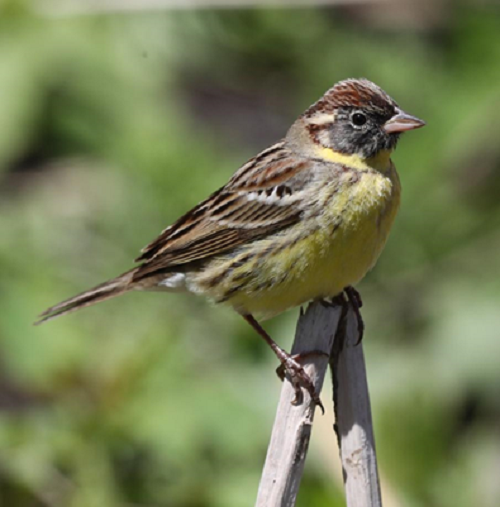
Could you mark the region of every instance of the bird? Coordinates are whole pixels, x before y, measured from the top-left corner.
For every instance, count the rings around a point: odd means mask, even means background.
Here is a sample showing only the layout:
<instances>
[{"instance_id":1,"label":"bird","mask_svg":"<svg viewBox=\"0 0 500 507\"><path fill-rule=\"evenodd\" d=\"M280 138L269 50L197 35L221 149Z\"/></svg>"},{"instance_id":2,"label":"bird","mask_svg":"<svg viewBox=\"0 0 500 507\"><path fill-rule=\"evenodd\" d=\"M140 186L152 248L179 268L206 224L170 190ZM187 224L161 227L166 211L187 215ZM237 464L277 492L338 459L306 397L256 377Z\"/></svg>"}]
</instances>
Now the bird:
<instances>
[{"instance_id":1,"label":"bird","mask_svg":"<svg viewBox=\"0 0 500 507\"><path fill-rule=\"evenodd\" d=\"M280 376L290 375L298 400L303 386L318 405L322 404L312 382L300 362L303 357L293 356L280 347L261 326L260 321L313 300L326 300L346 293L359 315L360 299L354 287L375 264L385 244L399 208L401 189L400 180L391 156L402 133L425 126L424 121L407 113L381 88L369 80L349 78L338 82L293 122L283 139L263 150L240 167L226 184L182 216L143 249L132 269L93 288L49 308L40 315L37 324L134 290L186 291L204 296L213 302L230 306L245 319L270 346L280 362Z\"/></svg>"}]
</instances>

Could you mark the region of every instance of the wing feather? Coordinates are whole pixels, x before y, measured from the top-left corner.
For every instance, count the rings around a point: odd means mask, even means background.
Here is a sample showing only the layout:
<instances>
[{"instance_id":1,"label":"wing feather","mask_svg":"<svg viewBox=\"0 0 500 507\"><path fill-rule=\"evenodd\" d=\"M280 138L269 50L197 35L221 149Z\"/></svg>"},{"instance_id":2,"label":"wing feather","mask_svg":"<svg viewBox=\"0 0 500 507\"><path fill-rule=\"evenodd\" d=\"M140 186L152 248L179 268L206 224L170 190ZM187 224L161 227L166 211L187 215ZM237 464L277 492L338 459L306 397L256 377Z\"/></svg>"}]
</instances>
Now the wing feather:
<instances>
[{"instance_id":1,"label":"wing feather","mask_svg":"<svg viewBox=\"0 0 500 507\"><path fill-rule=\"evenodd\" d=\"M280 142L263 151L240 168L226 186L221 188L166 229L151 243L142 250L142 254L136 261L144 263L138 269L136 277L141 278L162 270L204 259L236 248L242 244L273 233L298 221L302 212L300 205L300 191L304 178L296 178L304 167L305 162L289 151L284 142Z\"/></svg>"}]
</instances>

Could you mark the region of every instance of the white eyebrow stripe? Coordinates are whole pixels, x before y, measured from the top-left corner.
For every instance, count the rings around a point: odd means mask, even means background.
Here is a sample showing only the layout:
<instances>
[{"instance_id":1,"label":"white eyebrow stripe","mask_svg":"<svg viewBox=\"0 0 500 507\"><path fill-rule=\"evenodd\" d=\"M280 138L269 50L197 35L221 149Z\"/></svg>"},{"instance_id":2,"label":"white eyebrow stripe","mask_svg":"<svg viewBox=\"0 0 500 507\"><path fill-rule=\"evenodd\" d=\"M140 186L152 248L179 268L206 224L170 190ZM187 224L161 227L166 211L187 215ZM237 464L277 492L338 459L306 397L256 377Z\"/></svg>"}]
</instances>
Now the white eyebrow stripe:
<instances>
[{"instance_id":1,"label":"white eyebrow stripe","mask_svg":"<svg viewBox=\"0 0 500 507\"><path fill-rule=\"evenodd\" d=\"M334 122L335 120L335 114L333 113L323 113L321 114L312 116L310 119L309 123L311 124L318 125L322 125Z\"/></svg>"}]
</instances>

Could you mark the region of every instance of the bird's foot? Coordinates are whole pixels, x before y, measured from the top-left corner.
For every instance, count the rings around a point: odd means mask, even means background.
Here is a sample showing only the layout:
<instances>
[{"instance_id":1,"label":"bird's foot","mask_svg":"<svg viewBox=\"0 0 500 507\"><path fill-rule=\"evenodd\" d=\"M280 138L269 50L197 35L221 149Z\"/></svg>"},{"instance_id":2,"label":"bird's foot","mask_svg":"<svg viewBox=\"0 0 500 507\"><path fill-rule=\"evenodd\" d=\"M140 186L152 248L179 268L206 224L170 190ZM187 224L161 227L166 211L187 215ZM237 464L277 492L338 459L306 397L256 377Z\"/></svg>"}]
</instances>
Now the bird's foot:
<instances>
[{"instance_id":1,"label":"bird's foot","mask_svg":"<svg viewBox=\"0 0 500 507\"><path fill-rule=\"evenodd\" d=\"M299 361L312 356L324 356L328 357L328 353L318 350L292 355L283 351L283 356L280 357L281 365L277 368L276 372L279 378L283 381L287 374L295 391L295 396L291 404L297 405L301 403L303 398L301 387L302 386L307 390L314 403L320 407L324 415L325 412L324 407L319 396L316 392L314 384L310 376L308 375Z\"/></svg>"},{"instance_id":2,"label":"bird's foot","mask_svg":"<svg viewBox=\"0 0 500 507\"><path fill-rule=\"evenodd\" d=\"M316 356L320 355L329 357L327 353L316 350L293 355L290 354L277 345L250 313L242 316L259 334L268 344L276 355L281 364L277 371L278 375L283 381L287 375L295 391L295 397L292 402L295 405L299 404L303 398L301 387L302 386L307 390L315 404L319 405L324 415L324 408L318 395L312 380L298 361L312 355Z\"/></svg>"}]
</instances>

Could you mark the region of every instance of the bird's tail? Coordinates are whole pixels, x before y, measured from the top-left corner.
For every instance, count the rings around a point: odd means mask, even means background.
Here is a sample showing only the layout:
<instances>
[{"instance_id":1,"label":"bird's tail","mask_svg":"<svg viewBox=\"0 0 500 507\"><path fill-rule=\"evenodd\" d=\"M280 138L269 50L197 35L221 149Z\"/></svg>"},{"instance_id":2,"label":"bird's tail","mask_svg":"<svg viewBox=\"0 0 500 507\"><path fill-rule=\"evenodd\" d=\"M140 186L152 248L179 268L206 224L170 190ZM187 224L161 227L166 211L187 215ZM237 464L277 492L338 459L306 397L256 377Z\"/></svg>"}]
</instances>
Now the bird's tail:
<instances>
[{"instance_id":1,"label":"bird's tail","mask_svg":"<svg viewBox=\"0 0 500 507\"><path fill-rule=\"evenodd\" d=\"M130 283L137 268L135 268L113 279L112 279L82 293L49 308L39 315L39 319L34 324L38 325L60 316L94 304L120 295L131 289Z\"/></svg>"}]
</instances>

